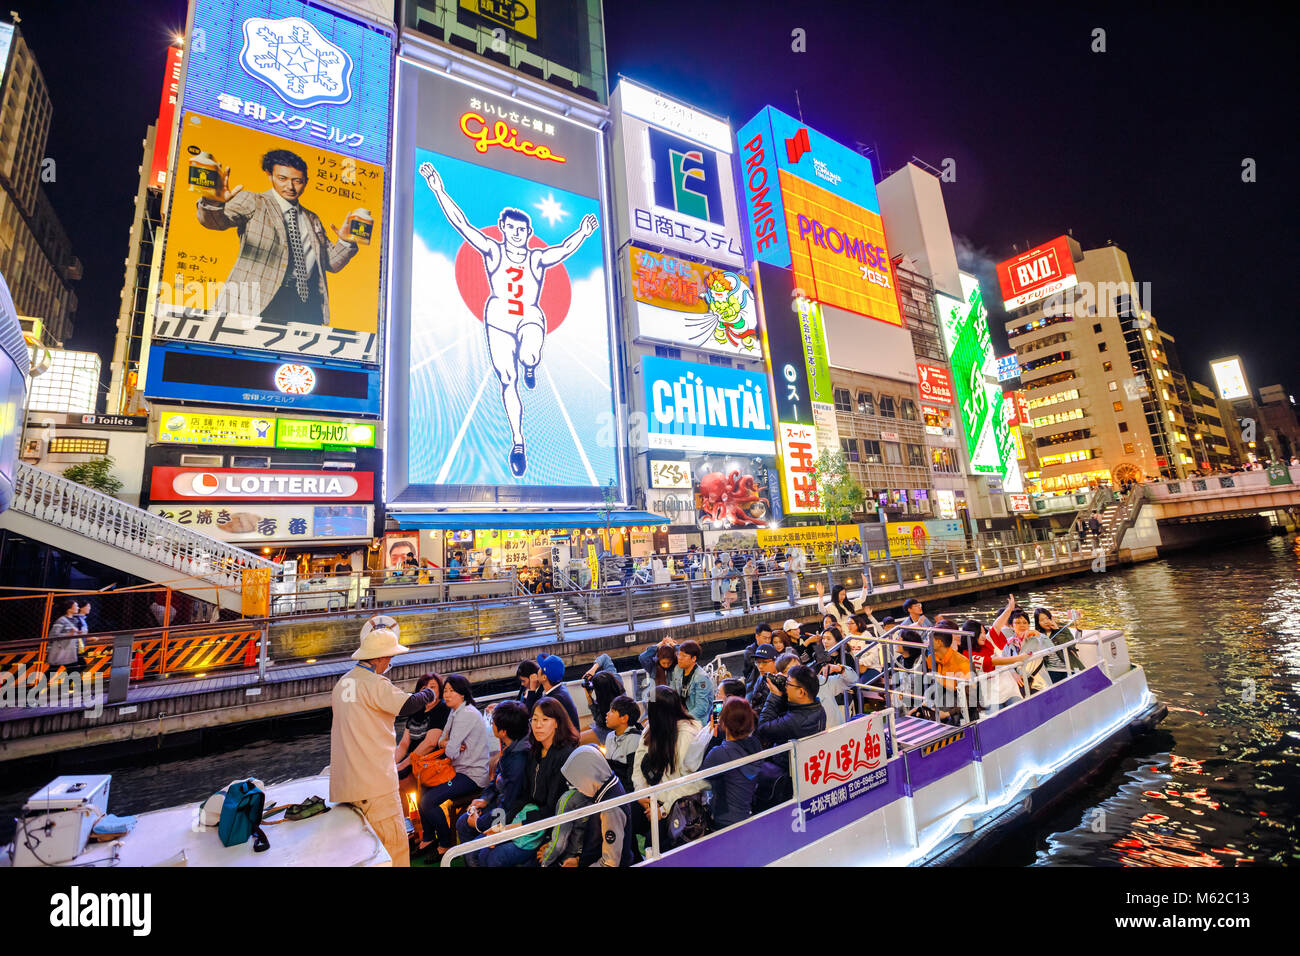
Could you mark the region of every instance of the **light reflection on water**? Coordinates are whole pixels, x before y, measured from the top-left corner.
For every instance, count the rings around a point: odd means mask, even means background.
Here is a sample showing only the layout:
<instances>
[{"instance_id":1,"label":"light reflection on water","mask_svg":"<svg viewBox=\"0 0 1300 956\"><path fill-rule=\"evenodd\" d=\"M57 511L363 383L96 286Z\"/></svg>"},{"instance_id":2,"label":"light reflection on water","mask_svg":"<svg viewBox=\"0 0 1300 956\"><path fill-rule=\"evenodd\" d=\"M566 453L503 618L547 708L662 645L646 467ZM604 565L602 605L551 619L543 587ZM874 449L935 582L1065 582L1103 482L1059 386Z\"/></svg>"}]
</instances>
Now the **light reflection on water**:
<instances>
[{"instance_id":1,"label":"light reflection on water","mask_svg":"<svg viewBox=\"0 0 1300 956\"><path fill-rule=\"evenodd\" d=\"M1131 659L1145 667L1150 688L1171 710L1158 731L1139 741L1107 779L1097 781L1031 833L1007 843L988 862L1015 865L1231 866L1300 861L1292 795L1300 792L1300 587L1300 545L1293 536L1192 554L1068 580L1016 595L1022 607L1080 608L1084 627L1119 627L1128 635ZM130 757L113 766L112 813L137 813L202 799L233 780L255 775L270 783L318 773L329 761L328 722L321 720L299 736L238 745L196 757ZM12 835L11 814L49 778L0 784L0 841ZM990 620L1005 600L989 599L976 606L946 609L959 617L969 610ZM60 772L108 772L101 767L73 767Z\"/></svg>"}]
</instances>

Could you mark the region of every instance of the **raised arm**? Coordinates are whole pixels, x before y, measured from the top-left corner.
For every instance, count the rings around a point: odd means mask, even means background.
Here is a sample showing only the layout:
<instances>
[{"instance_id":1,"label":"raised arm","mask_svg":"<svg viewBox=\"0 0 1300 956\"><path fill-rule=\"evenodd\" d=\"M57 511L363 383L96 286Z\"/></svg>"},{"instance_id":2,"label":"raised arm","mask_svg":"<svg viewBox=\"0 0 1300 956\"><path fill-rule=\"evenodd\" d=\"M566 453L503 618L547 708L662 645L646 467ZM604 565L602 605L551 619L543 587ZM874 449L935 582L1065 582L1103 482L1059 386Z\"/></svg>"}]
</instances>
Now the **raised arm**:
<instances>
[{"instance_id":1,"label":"raised arm","mask_svg":"<svg viewBox=\"0 0 1300 956\"><path fill-rule=\"evenodd\" d=\"M578 228L569 236L559 244L545 248L539 253L542 267L548 267L557 264L576 252L586 238L593 234L598 227L598 221L594 215L588 213L583 218Z\"/></svg>"},{"instance_id":2,"label":"raised arm","mask_svg":"<svg viewBox=\"0 0 1300 956\"><path fill-rule=\"evenodd\" d=\"M1014 595L1009 595L1007 604L1000 616L994 621L990 629L1001 634L1002 629L1006 626L1011 615L1015 608L1015 600Z\"/></svg>"},{"instance_id":3,"label":"raised arm","mask_svg":"<svg viewBox=\"0 0 1300 956\"><path fill-rule=\"evenodd\" d=\"M430 163L426 162L420 166L419 173L424 177L450 224L467 242L483 255L487 255L497 247L497 243L488 237L470 223L463 212L447 193L441 177Z\"/></svg>"}]
</instances>

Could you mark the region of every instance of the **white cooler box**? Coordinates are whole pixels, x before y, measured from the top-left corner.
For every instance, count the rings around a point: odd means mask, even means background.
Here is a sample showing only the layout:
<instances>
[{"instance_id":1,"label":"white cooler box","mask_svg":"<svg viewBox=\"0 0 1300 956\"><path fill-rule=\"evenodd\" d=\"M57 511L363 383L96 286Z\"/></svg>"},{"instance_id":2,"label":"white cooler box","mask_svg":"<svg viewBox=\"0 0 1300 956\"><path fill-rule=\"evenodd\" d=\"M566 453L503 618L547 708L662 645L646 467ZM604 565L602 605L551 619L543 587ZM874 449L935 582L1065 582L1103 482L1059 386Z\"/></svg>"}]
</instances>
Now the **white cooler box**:
<instances>
[{"instance_id":1,"label":"white cooler box","mask_svg":"<svg viewBox=\"0 0 1300 956\"><path fill-rule=\"evenodd\" d=\"M95 822L107 812L111 775L58 776L26 801L18 821L14 841L13 866L34 866L66 863L76 858L85 848Z\"/></svg>"}]
</instances>

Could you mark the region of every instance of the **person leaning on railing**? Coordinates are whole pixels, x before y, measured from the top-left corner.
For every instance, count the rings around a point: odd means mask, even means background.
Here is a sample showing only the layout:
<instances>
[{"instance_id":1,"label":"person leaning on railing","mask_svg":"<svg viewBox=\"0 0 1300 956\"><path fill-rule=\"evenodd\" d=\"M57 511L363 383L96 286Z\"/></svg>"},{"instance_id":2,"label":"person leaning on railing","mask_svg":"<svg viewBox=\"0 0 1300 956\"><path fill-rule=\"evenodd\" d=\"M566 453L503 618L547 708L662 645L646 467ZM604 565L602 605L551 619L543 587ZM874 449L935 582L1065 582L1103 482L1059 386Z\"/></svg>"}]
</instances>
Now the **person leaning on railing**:
<instances>
[{"instance_id":1,"label":"person leaning on railing","mask_svg":"<svg viewBox=\"0 0 1300 956\"><path fill-rule=\"evenodd\" d=\"M1078 672L1084 669L1082 662L1072 642L1076 637L1068 625L1077 623L1082 615L1077 609L1071 611L1067 625L1058 625L1048 609L1040 607L1034 611L1035 629L1054 645L1058 646L1070 644L1066 652L1069 657L1069 672L1065 661L1060 652L1046 657L1047 674L1052 683L1058 683L1068 678L1070 672Z\"/></svg>"}]
</instances>

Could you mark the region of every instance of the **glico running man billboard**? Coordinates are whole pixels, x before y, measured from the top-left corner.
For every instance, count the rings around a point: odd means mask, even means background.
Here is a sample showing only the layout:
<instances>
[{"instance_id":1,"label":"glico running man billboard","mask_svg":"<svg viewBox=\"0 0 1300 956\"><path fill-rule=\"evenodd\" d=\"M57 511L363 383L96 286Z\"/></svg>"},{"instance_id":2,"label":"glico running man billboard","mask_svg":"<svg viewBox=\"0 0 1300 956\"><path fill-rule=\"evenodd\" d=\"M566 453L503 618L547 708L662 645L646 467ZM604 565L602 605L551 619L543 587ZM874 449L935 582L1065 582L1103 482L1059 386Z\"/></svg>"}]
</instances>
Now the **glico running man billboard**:
<instances>
[{"instance_id":1,"label":"glico running man billboard","mask_svg":"<svg viewBox=\"0 0 1300 956\"><path fill-rule=\"evenodd\" d=\"M960 279L965 300L961 301L942 293L936 293L936 301L944 342L950 356L953 370L953 391L960 414L968 454L974 473L1001 477L1006 491L1021 492L1023 488L1003 405L1004 395L998 382L987 318L978 279L962 272Z\"/></svg>"},{"instance_id":2,"label":"glico running man billboard","mask_svg":"<svg viewBox=\"0 0 1300 956\"><path fill-rule=\"evenodd\" d=\"M388 381L388 502L400 505L450 501L494 503L498 501L598 503L611 480L622 486L616 417L609 237L604 202L605 156L601 131L528 102L403 60L398 67L398 121L394 154Z\"/></svg>"}]
</instances>

